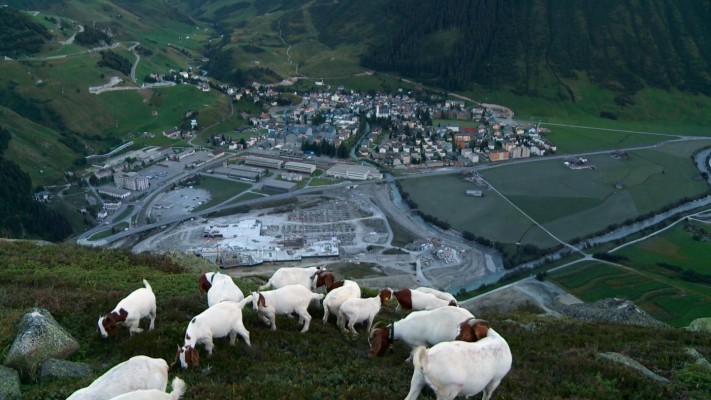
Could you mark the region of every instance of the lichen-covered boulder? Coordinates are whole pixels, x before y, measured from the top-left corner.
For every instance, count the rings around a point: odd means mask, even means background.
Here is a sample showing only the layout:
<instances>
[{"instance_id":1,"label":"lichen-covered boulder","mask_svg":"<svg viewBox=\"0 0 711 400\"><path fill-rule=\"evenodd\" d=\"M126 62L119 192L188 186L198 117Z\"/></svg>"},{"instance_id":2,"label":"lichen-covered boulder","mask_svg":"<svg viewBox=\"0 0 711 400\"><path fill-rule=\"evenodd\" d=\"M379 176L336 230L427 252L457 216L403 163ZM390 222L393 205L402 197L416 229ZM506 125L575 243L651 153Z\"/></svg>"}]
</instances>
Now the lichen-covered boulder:
<instances>
[{"instance_id":1,"label":"lichen-covered boulder","mask_svg":"<svg viewBox=\"0 0 711 400\"><path fill-rule=\"evenodd\" d=\"M697 332L702 332L711 333L711 318L707 317L705 318L700 318L693 320L687 328L689 330Z\"/></svg>"},{"instance_id":2,"label":"lichen-covered boulder","mask_svg":"<svg viewBox=\"0 0 711 400\"><path fill-rule=\"evenodd\" d=\"M74 378L78 378L90 375L92 370L89 364L55 359L50 359L42 363L39 374L39 381L46 381L55 379Z\"/></svg>"},{"instance_id":3,"label":"lichen-covered boulder","mask_svg":"<svg viewBox=\"0 0 711 400\"><path fill-rule=\"evenodd\" d=\"M20 387L20 380L19 375L17 371L11 368L0 365L0 400L6 400L18 398L21 394Z\"/></svg>"},{"instance_id":4,"label":"lichen-covered boulder","mask_svg":"<svg viewBox=\"0 0 711 400\"><path fill-rule=\"evenodd\" d=\"M3 364L16 369L20 374L22 381L28 383L35 382L38 376L40 365L50 358L63 359L74 353L79 347L78 343L52 316L45 308L33 308L30 312L24 315L20 323L18 333L6 355Z\"/></svg>"}]
</instances>

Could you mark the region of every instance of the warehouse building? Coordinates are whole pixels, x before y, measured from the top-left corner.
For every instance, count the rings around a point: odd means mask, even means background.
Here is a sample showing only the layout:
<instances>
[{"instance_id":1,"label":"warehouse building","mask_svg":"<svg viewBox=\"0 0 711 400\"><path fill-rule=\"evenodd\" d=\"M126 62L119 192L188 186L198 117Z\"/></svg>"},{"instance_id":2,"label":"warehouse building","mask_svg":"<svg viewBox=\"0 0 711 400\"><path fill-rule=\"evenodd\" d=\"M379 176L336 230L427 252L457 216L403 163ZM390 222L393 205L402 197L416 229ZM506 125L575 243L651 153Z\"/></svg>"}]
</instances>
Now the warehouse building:
<instances>
[{"instance_id":1,"label":"warehouse building","mask_svg":"<svg viewBox=\"0 0 711 400\"><path fill-rule=\"evenodd\" d=\"M316 166L312 164L305 163L293 162L289 161L284 164L284 169L288 171L308 174L312 174L316 171Z\"/></svg>"},{"instance_id":2,"label":"warehouse building","mask_svg":"<svg viewBox=\"0 0 711 400\"><path fill-rule=\"evenodd\" d=\"M382 179L383 175L375 168L361 165L345 164L337 164L326 171L326 175L334 178L341 179L365 180L372 179Z\"/></svg>"},{"instance_id":3,"label":"warehouse building","mask_svg":"<svg viewBox=\"0 0 711 400\"><path fill-rule=\"evenodd\" d=\"M213 172L214 174L223 175L227 176L231 178L254 182L266 174L266 169L262 168L245 166L246 165L230 165L228 166L215 168Z\"/></svg>"},{"instance_id":4,"label":"warehouse building","mask_svg":"<svg viewBox=\"0 0 711 400\"><path fill-rule=\"evenodd\" d=\"M276 159L254 156L247 156L245 159L245 164L274 169L282 169L283 161Z\"/></svg>"},{"instance_id":5,"label":"warehouse building","mask_svg":"<svg viewBox=\"0 0 711 400\"><path fill-rule=\"evenodd\" d=\"M264 192L273 193L287 193L292 191L296 188L297 184L293 182L281 181L276 180L272 180L263 184L262 189Z\"/></svg>"}]
</instances>

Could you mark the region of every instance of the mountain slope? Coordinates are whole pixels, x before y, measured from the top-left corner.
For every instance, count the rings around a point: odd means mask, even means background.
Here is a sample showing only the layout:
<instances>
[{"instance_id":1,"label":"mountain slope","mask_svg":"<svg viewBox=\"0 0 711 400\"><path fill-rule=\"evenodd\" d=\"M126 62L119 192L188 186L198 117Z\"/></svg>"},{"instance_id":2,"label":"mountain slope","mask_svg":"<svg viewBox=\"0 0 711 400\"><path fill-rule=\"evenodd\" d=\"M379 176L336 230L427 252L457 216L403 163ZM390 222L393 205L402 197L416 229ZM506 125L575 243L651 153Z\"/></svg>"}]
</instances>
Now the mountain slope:
<instances>
[{"instance_id":1,"label":"mountain slope","mask_svg":"<svg viewBox=\"0 0 711 400\"><path fill-rule=\"evenodd\" d=\"M674 88L711 95L711 29L707 23L711 16L711 2L684 0L677 1L649 0L599 1L594 3L578 0L563 2L548 0L529 0L503 1L498 0L426 2L410 8L404 0L388 2L386 12L392 15L390 26L395 27L394 34L383 37L383 42L370 47L363 59L364 64L375 69L394 71L453 89L464 89L475 83L486 86L504 85L524 94L575 99L562 82L560 78L574 78L577 72L585 73L597 85L622 93L631 93L647 85L663 88Z\"/></svg>"},{"instance_id":2,"label":"mountain slope","mask_svg":"<svg viewBox=\"0 0 711 400\"><path fill-rule=\"evenodd\" d=\"M95 373L87 378L58 380L22 386L24 400L65 398L75 390L86 385L110 367L137 354L163 358L171 363L190 319L207 308L205 297L199 294L197 280L199 273L213 268L205 260L190 256L169 257L80 247L75 245L37 245L27 242L0 241L0 249L5 267L0 271L0 347L7 349L14 338L17 321L34 306L46 308L80 343L80 349L68 360L90 363ZM711 375L694 361L684 348L692 347L707 358L711 358L711 336L679 329L649 328L609 324L584 324L565 319L541 318L526 311L501 315L491 314L482 315L509 343L514 359L512 369L494 394L496 399L664 399L691 400L711 397ZM169 377L179 376L187 382L187 391L182 400L203 399L360 399L405 398L409 388L412 366L405 361L410 350L399 341L383 358L367 359L368 341L362 327L358 326L359 336L340 333L333 318L325 325L321 323L322 309L313 305L309 310L313 318L309 332L300 334L296 318L277 317L277 331L273 332L263 324L248 305L244 310L244 324L250 332L252 348L239 339L233 348L226 339L215 339L215 351L210 358L199 345L200 366L186 370L171 368ZM101 340L96 329L97 316L112 309L118 300L140 286L143 278L149 281L156 295L158 308L155 329L131 337L124 328L117 337ZM671 381L666 384L656 382L625 366L601 359L601 353L622 353ZM376 319L387 323L404 317L389 304ZM238 285L245 293L263 283L263 279L236 279ZM425 389L419 398L432 399L432 391ZM377 290L363 288L364 296L374 296Z\"/></svg>"}]
</instances>

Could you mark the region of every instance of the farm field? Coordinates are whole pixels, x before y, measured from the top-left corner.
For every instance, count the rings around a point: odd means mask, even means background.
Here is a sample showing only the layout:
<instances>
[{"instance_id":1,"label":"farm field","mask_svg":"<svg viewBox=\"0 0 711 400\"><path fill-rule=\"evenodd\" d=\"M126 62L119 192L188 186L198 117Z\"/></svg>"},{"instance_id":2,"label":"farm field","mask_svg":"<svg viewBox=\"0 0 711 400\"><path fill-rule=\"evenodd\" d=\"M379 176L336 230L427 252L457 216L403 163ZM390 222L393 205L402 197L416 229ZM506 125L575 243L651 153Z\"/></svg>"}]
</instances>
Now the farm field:
<instances>
[{"instance_id":1,"label":"farm field","mask_svg":"<svg viewBox=\"0 0 711 400\"><path fill-rule=\"evenodd\" d=\"M199 211L222 203L232 198L249 189L251 185L247 183L233 181L210 177L202 177L198 186L197 187L209 191L211 198L207 202L195 208L194 211Z\"/></svg>"},{"instance_id":2,"label":"farm field","mask_svg":"<svg viewBox=\"0 0 711 400\"><path fill-rule=\"evenodd\" d=\"M585 302L592 302L606 298L615 297L630 300L655 318L674 326L682 327L687 325L694 319L708 316L711 312L711 292L708 287L687 282L660 273L659 269L635 268L616 266L599 262L585 262L549 274L548 278Z\"/></svg>"},{"instance_id":3,"label":"farm field","mask_svg":"<svg viewBox=\"0 0 711 400\"><path fill-rule=\"evenodd\" d=\"M686 221L678 224L661 233L636 244L618 250L614 254L627 257L630 261L625 263L633 267L647 269L652 268L659 269L661 263L695 271L701 274L711 275L711 245L709 241L711 237L711 224L695 221ZM696 231L698 238L693 238Z\"/></svg>"},{"instance_id":4,"label":"farm field","mask_svg":"<svg viewBox=\"0 0 711 400\"><path fill-rule=\"evenodd\" d=\"M603 230L610 225L652 212L686 197L698 196L706 192L709 187L701 180L694 179L698 172L689 157L696 149L709 145L711 141L700 141L673 143L653 149L634 151L625 159L615 159L606 154L589 156L589 163L595 165L596 169L572 170L564 166L561 159L514 164L481 170L480 174L510 201L559 238L568 241ZM479 236L506 243L527 243L542 247L549 247L556 244L554 240L492 190L485 190L482 198L465 197L465 190L475 187L457 175L402 179L401 185L423 212L449 222L455 230L467 230ZM616 190L615 183L620 183L622 188Z\"/></svg>"},{"instance_id":5,"label":"farm field","mask_svg":"<svg viewBox=\"0 0 711 400\"><path fill-rule=\"evenodd\" d=\"M473 197L464 195L467 189L477 189L473 184L462 179L460 175L454 174L401 180L400 184L404 191L409 193L411 199L417 203L419 209L425 213L449 222L453 229L460 231L469 231L478 236L482 236L494 241L531 244L541 247L550 247L558 244L554 240L508 203L503 200L498 194L491 190L485 191L483 197Z\"/></svg>"}]
</instances>

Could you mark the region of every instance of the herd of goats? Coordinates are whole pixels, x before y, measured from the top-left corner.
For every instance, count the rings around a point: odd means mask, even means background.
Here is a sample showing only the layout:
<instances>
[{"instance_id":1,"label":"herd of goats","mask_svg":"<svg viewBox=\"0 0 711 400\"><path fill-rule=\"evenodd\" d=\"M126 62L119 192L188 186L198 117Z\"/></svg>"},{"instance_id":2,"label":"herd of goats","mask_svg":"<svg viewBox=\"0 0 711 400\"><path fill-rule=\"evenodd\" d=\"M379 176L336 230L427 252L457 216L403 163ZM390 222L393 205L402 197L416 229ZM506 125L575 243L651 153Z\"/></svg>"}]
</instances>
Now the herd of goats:
<instances>
[{"instance_id":1,"label":"herd of goats","mask_svg":"<svg viewBox=\"0 0 711 400\"><path fill-rule=\"evenodd\" d=\"M260 320L276 331L276 315L298 315L302 333L308 331L311 318L307 309L312 301L322 301L325 324L331 314L337 316L337 325L342 331L356 334L355 323L366 323L370 346L368 357L382 356L396 340L401 340L413 349L408 359L415 367L406 400L415 400L426 383L435 391L438 400L453 399L457 396L470 396L483 392L482 400L488 400L511 367L512 356L507 342L483 320L477 319L467 310L459 307L456 300L451 294L424 287L394 291L389 288L382 289L376 297L361 298L361 288L352 280L336 281L332 272L322 267L278 269L264 286L245 297L230 276L217 272L203 273L197 281L201 292L207 294L208 308L188 322L183 347L178 347L176 359L184 369L199 364L198 345L202 344L208 355L212 354L214 338L229 337L230 345L235 345L237 334L251 347L250 336L242 321L242 309L250 301ZM178 377L173 378L171 393L166 393L169 366L164 359L142 356L135 356L111 369L88 386L73 393L67 400L178 400L185 393L186 383ZM153 329L156 315L156 298L149 283L143 279L144 287L137 289L121 300L111 312L99 318L98 328L102 338L117 334L118 326L127 326L131 335L140 333L139 320L150 317L149 331ZM412 311L406 317L387 326L373 327L372 323L382 306L397 298L398 308ZM320 287L326 287L326 294L313 292Z\"/></svg>"}]
</instances>

